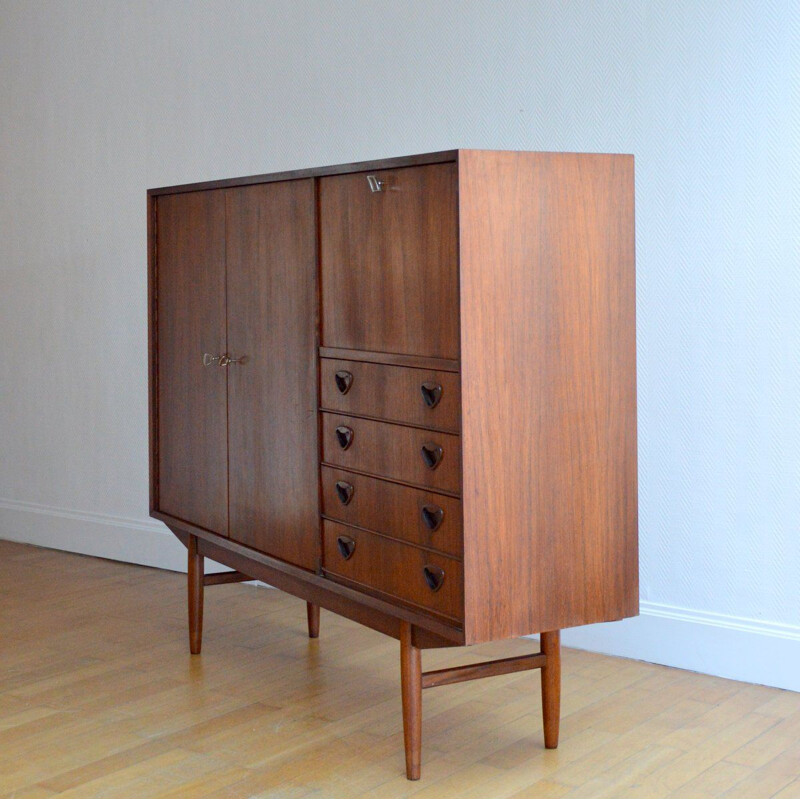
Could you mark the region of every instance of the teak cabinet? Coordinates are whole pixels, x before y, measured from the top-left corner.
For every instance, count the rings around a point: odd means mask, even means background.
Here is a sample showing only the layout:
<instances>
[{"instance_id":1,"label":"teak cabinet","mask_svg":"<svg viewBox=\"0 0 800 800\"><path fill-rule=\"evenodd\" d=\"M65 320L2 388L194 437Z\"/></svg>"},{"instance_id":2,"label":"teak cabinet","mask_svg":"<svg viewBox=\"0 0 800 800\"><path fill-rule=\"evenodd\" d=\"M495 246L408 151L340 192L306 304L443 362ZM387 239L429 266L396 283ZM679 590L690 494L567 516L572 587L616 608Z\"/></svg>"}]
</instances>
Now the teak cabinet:
<instances>
[{"instance_id":1,"label":"teak cabinet","mask_svg":"<svg viewBox=\"0 0 800 800\"><path fill-rule=\"evenodd\" d=\"M560 688L559 629L619 619L638 612L634 219L633 160L631 156L461 150L148 191L150 290L151 514L166 523L188 548L191 652L201 650L203 585L257 578L307 600L309 635L318 635L320 605L400 640L407 775L420 776L421 689L520 669L541 668L546 747L557 745ZM468 644L541 633L540 654L422 673L420 649ZM203 576L206 555L235 569L233 573Z\"/></svg>"}]
</instances>

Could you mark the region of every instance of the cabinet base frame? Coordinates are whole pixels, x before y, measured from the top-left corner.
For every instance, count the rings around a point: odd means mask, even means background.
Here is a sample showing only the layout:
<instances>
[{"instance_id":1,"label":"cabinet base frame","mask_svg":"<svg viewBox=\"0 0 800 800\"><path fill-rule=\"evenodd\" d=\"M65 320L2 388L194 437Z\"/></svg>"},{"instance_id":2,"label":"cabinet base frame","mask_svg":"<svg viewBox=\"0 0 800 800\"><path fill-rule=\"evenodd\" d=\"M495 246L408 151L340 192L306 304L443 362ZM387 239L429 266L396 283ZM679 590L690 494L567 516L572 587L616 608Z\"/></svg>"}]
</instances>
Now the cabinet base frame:
<instances>
[{"instance_id":1,"label":"cabinet base frame","mask_svg":"<svg viewBox=\"0 0 800 800\"><path fill-rule=\"evenodd\" d=\"M360 620L357 605L335 592L314 591L313 584L302 591L297 587L285 589L299 596L316 595L306 601L309 638L317 638L319 634L320 603L312 600L321 599L332 610L390 635L399 634L391 628L394 621L399 625L401 688L406 770L408 780L419 780L421 771L422 712L422 690L472 680L534 669L541 669L542 708L545 748L552 749L558 747L560 712L560 631L541 632L540 637L540 652L531 654L424 672L421 663L421 650L425 647L457 646L459 642L443 640L435 634L421 629L406 619L397 619L387 621L374 616L382 613L377 609L363 609L366 618ZM201 652L204 593L204 586L253 580L248 573L264 573L258 564L246 565L247 557L231 551L228 543L222 547L199 536L171 526L174 534L187 546L188 554L187 586L190 650L193 655ZM204 559L206 555L234 567L233 572L204 576ZM286 574L282 571L265 579L281 588L284 581L274 579ZM239 570L238 557L247 573Z\"/></svg>"},{"instance_id":2,"label":"cabinet base frame","mask_svg":"<svg viewBox=\"0 0 800 800\"><path fill-rule=\"evenodd\" d=\"M427 649L465 645L464 630L413 610L401 607L334 582L317 574L291 565L159 511L152 511L150 515L163 521L180 541L189 549L192 536L196 539L197 554L209 558L260 581L378 631L399 640L399 623L404 619L414 625L413 635L416 646Z\"/></svg>"}]
</instances>

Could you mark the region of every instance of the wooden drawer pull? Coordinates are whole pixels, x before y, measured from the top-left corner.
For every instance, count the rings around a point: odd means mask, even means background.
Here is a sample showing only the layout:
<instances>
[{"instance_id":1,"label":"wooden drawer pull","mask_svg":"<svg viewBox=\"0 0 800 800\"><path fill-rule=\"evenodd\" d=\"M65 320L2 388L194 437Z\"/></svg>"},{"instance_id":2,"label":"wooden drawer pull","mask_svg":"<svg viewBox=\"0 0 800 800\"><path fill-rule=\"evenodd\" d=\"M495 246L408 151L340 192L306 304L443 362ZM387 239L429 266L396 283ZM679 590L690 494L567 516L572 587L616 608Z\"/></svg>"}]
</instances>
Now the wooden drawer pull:
<instances>
[{"instance_id":1,"label":"wooden drawer pull","mask_svg":"<svg viewBox=\"0 0 800 800\"><path fill-rule=\"evenodd\" d=\"M445 575L443 568L433 565L425 565L423 568L423 573L427 584L431 591L436 592L440 589L444 581Z\"/></svg>"},{"instance_id":2,"label":"wooden drawer pull","mask_svg":"<svg viewBox=\"0 0 800 800\"><path fill-rule=\"evenodd\" d=\"M424 463L429 469L434 470L438 467L443 457L443 448L435 442L425 442L421 448L421 453Z\"/></svg>"},{"instance_id":3,"label":"wooden drawer pull","mask_svg":"<svg viewBox=\"0 0 800 800\"><path fill-rule=\"evenodd\" d=\"M423 400L426 406L430 409L435 408L439 402L441 398L443 390L441 385L433 382L424 382L420 388Z\"/></svg>"},{"instance_id":4,"label":"wooden drawer pull","mask_svg":"<svg viewBox=\"0 0 800 800\"><path fill-rule=\"evenodd\" d=\"M343 395L347 394L351 387L353 380L353 375L350 371L342 370L335 373L335 381L338 391Z\"/></svg>"},{"instance_id":5,"label":"wooden drawer pull","mask_svg":"<svg viewBox=\"0 0 800 800\"><path fill-rule=\"evenodd\" d=\"M348 505L352 498L354 491L354 486L348 482L344 481L336 481L335 487L337 495L342 505Z\"/></svg>"},{"instance_id":6,"label":"wooden drawer pull","mask_svg":"<svg viewBox=\"0 0 800 800\"><path fill-rule=\"evenodd\" d=\"M337 547L342 557L346 560L350 559L354 552L357 543L352 538L344 536L339 536L337 539Z\"/></svg>"},{"instance_id":7,"label":"wooden drawer pull","mask_svg":"<svg viewBox=\"0 0 800 800\"><path fill-rule=\"evenodd\" d=\"M350 427L344 426L340 426L335 429L335 433L338 443L343 450L347 450L353 442L354 432Z\"/></svg>"},{"instance_id":8,"label":"wooden drawer pull","mask_svg":"<svg viewBox=\"0 0 800 800\"><path fill-rule=\"evenodd\" d=\"M440 506L429 504L422 507L421 514L423 521L426 526L430 531L434 531L438 529L443 521L444 511Z\"/></svg>"}]
</instances>

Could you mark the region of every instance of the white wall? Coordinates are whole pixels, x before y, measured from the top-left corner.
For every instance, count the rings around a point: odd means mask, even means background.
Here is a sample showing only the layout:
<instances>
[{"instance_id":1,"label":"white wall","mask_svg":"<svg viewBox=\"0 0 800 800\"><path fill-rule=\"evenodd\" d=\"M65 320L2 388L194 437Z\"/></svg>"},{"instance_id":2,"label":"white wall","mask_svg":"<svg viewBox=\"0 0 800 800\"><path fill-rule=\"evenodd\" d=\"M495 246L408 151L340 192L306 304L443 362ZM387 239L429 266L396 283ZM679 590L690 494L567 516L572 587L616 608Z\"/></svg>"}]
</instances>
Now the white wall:
<instances>
[{"instance_id":1,"label":"white wall","mask_svg":"<svg viewBox=\"0 0 800 800\"><path fill-rule=\"evenodd\" d=\"M145 188L153 186L459 147L627 152L636 154L642 615L635 621L570 632L567 642L800 690L800 285L797 126L790 130L790 84L799 77L788 46L797 33L798 7L794 1L532 2L31 2L0 4L0 326L2 393L0 404L0 536L175 568L183 564L179 549L163 527L147 519Z\"/></svg>"}]
</instances>

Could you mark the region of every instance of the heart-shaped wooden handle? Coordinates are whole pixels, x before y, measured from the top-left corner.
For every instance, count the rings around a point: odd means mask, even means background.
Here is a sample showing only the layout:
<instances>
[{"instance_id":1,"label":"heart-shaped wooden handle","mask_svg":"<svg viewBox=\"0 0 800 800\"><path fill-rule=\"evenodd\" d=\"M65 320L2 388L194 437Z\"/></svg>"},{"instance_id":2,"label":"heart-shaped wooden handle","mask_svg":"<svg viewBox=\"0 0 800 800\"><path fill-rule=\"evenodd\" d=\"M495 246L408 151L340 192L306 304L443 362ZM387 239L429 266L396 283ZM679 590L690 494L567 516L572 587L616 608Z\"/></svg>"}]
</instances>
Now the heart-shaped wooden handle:
<instances>
[{"instance_id":1,"label":"heart-shaped wooden handle","mask_svg":"<svg viewBox=\"0 0 800 800\"><path fill-rule=\"evenodd\" d=\"M438 529L442 523L444 515L444 510L439 506L432 504L427 504L421 508L421 514L423 522L430 531L434 531Z\"/></svg>"},{"instance_id":2,"label":"heart-shaped wooden handle","mask_svg":"<svg viewBox=\"0 0 800 800\"><path fill-rule=\"evenodd\" d=\"M443 457L443 448L438 444L434 442L425 442L421 448L421 453L424 463L429 469L434 470L437 468Z\"/></svg>"},{"instance_id":3,"label":"heart-shaped wooden handle","mask_svg":"<svg viewBox=\"0 0 800 800\"><path fill-rule=\"evenodd\" d=\"M438 404L441 398L443 390L440 384L432 382L424 382L420 387L423 401L428 408L432 409Z\"/></svg>"},{"instance_id":4,"label":"heart-shaped wooden handle","mask_svg":"<svg viewBox=\"0 0 800 800\"><path fill-rule=\"evenodd\" d=\"M355 551L356 543L352 538L344 536L339 536L337 539L337 547L342 557L346 560L350 559Z\"/></svg>"},{"instance_id":5,"label":"heart-shaped wooden handle","mask_svg":"<svg viewBox=\"0 0 800 800\"><path fill-rule=\"evenodd\" d=\"M354 491L354 486L346 481L336 481L335 487L337 495L342 505L346 505L351 501Z\"/></svg>"},{"instance_id":6,"label":"heart-shaped wooden handle","mask_svg":"<svg viewBox=\"0 0 800 800\"><path fill-rule=\"evenodd\" d=\"M338 443L343 450L347 450L352 443L354 436L354 430L347 426L339 426L335 429L335 433Z\"/></svg>"},{"instance_id":7,"label":"heart-shaped wooden handle","mask_svg":"<svg viewBox=\"0 0 800 800\"><path fill-rule=\"evenodd\" d=\"M342 395L347 394L351 387L353 380L353 375L350 371L342 370L335 373L335 382L338 390Z\"/></svg>"},{"instance_id":8,"label":"heart-shaped wooden handle","mask_svg":"<svg viewBox=\"0 0 800 800\"><path fill-rule=\"evenodd\" d=\"M423 572L425 580L430 590L434 592L438 591L444 582L445 574L443 569L434 565L425 565L423 568Z\"/></svg>"}]
</instances>

